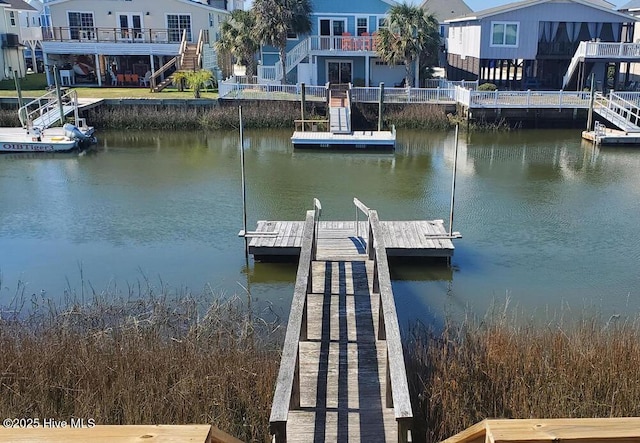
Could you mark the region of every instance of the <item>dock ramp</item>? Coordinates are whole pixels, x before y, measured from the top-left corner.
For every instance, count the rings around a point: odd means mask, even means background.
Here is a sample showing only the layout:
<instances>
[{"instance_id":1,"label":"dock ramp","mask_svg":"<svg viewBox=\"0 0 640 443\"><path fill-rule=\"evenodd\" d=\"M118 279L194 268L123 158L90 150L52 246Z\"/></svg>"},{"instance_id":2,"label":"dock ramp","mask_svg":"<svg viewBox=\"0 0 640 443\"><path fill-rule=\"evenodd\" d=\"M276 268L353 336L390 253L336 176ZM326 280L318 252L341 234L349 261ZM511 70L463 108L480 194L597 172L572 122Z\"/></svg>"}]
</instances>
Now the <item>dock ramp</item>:
<instances>
[{"instance_id":1,"label":"dock ramp","mask_svg":"<svg viewBox=\"0 0 640 443\"><path fill-rule=\"evenodd\" d=\"M59 98L55 90L49 92L36 99L29 102L21 107L18 112L19 117L22 127L27 129L38 128L42 130L50 127L59 122L67 116L73 114L77 123L78 119L78 109L79 107L77 93L74 89L68 89L61 92Z\"/></svg>"},{"instance_id":2,"label":"dock ramp","mask_svg":"<svg viewBox=\"0 0 640 443\"><path fill-rule=\"evenodd\" d=\"M351 109L350 90L336 87L329 89L329 112L330 132L334 134L340 134L351 133Z\"/></svg>"}]
</instances>

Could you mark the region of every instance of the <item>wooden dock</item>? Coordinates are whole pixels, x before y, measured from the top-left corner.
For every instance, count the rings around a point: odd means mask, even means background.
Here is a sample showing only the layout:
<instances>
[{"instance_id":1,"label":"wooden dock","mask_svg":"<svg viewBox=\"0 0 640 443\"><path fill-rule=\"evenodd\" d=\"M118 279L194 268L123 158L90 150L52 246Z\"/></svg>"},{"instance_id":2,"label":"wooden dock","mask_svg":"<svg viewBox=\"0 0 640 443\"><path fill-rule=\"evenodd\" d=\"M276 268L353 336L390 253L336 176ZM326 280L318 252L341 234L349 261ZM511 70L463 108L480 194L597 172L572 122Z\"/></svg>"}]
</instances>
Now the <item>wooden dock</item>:
<instances>
[{"instance_id":1,"label":"wooden dock","mask_svg":"<svg viewBox=\"0 0 640 443\"><path fill-rule=\"evenodd\" d=\"M410 221L380 221L381 231L388 256L439 257L452 257L454 250L454 245L445 228L443 220L414 220ZM258 221L256 231L250 232L249 253L258 259L280 256L299 256L302 244L303 221ZM367 249L367 222L359 221L357 231L355 221L318 221L318 230L319 254L339 251L344 257Z\"/></svg>"},{"instance_id":2,"label":"wooden dock","mask_svg":"<svg viewBox=\"0 0 640 443\"><path fill-rule=\"evenodd\" d=\"M397 251L419 239L417 233L413 239L405 227L423 228L439 235L430 241L430 249L440 249L442 254L452 254L451 237L445 239L441 221L401 222L397 225L380 222L377 213L354 198L354 204L366 217L366 221L341 222L319 221L322 208L316 199L314 211L307 211L305 222L261 222L258 232L249 233L254 252L299 255L295 288L271 413L270 426L276 442L409 442L412 413L399 328L388 265L386 241L395 238L393 245ZM406 251L416 252L415 248L406 247Z\"/></svg>"},{"instance_id":3,"label":"wooden dock","mask_svg":"<svg viewBox=\"0 0 640 443\"><path fill-rule=\"evenodd\" d=\"M609 145L636 146L640 146L640 132L632 132L632 133L610 128L604 128L591 131L582 131L582 138L592 142L597 145Z\"/></svg>"}]
</instances>

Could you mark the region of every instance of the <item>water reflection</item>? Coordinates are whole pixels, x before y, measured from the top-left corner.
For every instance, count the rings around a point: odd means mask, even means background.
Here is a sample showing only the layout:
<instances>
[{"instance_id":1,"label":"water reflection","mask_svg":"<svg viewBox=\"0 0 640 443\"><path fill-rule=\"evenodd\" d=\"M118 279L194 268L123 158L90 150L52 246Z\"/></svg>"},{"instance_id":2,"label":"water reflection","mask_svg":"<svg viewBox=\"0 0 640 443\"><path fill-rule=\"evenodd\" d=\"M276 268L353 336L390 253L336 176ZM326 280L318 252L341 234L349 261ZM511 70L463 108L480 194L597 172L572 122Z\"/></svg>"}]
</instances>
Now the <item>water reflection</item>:
<instances>
[{"instance_id":1,"label":"water reflection","mask_svg":"<svg viewBox=\"0 0 640 443\"><path fill-rule=\"evenodd\" d=\"M198 291L207 286L223 294L243 294L281 316L288 312L296 268L295 264L245 263L242 240L236 235L243 225L237 132L113 132L102 133L96 151L80 156L74 154L0 155L0 302L13 296L17 281L23 281L31 294L45 290L52 297L81 288L80 270L97 292L109 287L127 288L141 279ZM634 148L602 148L580 142L580 132L547 130L461 136L458 159L458 178L454 229L462 232L451 267L426 263L393 263L392 274L401 321L416 319L438 325L446 316L461 315L468 309L481 314L496 300L511 299L511 303L532 314L569 305L577 311L596 305L606 312L633 312L640 308L640 276L634 269L640 257L640 238L635 231L635 221L640 213L640 153ZM378 211L382 219L448 219L454 151L453 133L400 131L396 153L293 151L289 131L247 131L245 141L248 223L251 230L258 219L300 220L315 196L322 201L324 219L354 219L353 196Z\"/></svg>"}]
</instances>

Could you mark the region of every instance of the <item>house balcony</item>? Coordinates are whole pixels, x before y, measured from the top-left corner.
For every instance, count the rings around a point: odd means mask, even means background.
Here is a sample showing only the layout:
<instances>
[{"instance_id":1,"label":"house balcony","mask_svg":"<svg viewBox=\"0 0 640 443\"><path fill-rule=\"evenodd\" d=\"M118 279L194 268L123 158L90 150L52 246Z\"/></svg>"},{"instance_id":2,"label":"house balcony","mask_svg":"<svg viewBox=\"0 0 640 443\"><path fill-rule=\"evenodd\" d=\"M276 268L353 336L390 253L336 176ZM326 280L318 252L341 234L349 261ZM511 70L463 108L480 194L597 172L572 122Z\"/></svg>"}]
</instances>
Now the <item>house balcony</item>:
<instances>
[{"instance_id":1,"label":"house balcony","mask_svg":"<svg viewBox=\"0 0 640 443\"><path fill-rule=\"evenodd\" d=\"M38 27L21 27L18 34L21 42L32 41L41 41L43 36L42 32L42 28Z\"/></svg>"},{"instance_id":2,"label":"house balcony","mask_svg":"<svg viewBox=\"0 0 640 443\"><path fill-rule=\"evenodd\" d=\"M180 47L182 34L181 30L158 28L122 28L82 27L55 27L51 28L42 28L42 45L45 52L61 54L78 53L83 54L97 53L119 55L178 55Z\"/></svg>"},{"instance_id":3,"label":"house balcony","mask_svg":"<svg viewBox=\"0 0 640 443\"><path fill-rule=\"evenodd\" d=\"M537 58L542 59L568 59L572 57L578 47L579 42L572 43L570 42L539 42L538 47Z\"/></svg>"},{"instance_id":4,"label":"house balcony","mask_svg":"<svg viewBox=\"0 0 640 443\"><path fill-rule=\"evenodd\" d=\"M51 28L43 28L42 33L42 41L71 42L121 43L119 42L132 43L155 43L162 44L171 43L180 44L182 36L182 31L178 29L148 28L108 28L96 27L92 28L88 27L55 27ZM192 41L189 37L187 41Z\"/></svg>"},{"instance_id":5,"label":"house balcony","mask_svg":"<svg viewBox=\"0 0 640 443\"><path fill-rule=\"evenodd\" d=\"M310 52L314 55L324 55L328 56L335 55L339 56L366 55L372 56L376 54L377 42L375 35L363 35L361 36L310 36Z\"/></svg>"}]
</instances>

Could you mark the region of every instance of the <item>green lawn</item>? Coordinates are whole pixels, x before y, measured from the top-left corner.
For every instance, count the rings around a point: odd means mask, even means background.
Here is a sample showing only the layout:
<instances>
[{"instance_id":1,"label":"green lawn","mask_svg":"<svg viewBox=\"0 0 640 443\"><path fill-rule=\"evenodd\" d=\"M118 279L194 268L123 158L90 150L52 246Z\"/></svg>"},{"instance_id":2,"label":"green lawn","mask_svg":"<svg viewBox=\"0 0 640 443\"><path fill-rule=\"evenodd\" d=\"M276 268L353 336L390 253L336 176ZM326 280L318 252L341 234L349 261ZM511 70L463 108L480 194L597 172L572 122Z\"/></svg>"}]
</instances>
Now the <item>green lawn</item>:
<instances>
[{"instance_id":1,"label":"green lawn","mask_svg":"<svg viewBox=\"0 0 640 443\"><path fill-rule=\"evenodd\" d=\"M76 87L75 90L77 91L80 98L105 98L109 99L126 98L178 99L194 99L193 90L187 90L180 92L174 88L168 88L158 93L151 93L148 88L140 87L126 88L128 87ZM29 74L20 82L24 97L38 97L46 93L46 80L44 74ZM0 81L0 97L17 97L17 93L15 89L15 84L13 80ZM218 92L201 92L201 98L206 99L218 99Z\"/></svg>"}]
</instances>

